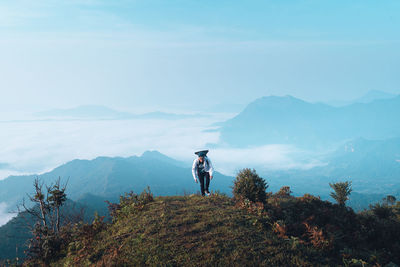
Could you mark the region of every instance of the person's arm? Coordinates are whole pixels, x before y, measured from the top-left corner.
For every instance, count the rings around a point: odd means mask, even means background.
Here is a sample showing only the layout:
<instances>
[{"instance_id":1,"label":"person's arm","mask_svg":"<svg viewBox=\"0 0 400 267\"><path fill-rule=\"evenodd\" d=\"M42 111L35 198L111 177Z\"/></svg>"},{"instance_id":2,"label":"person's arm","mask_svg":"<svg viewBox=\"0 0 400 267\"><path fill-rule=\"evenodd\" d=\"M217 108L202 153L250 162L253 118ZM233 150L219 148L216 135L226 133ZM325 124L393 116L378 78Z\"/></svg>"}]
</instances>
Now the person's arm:
<instances>
[{"instance_id":1,"label":"person's arm","mask_svg":"<svg viewBox=\"0 0 400 267\"><path fill-rule=\"evenodd\" d=\"M214 178L213 177L213 175L214 169L211 161L208 157L208 161L209 169L210 179Z\"/></svg>"},{"instance_id":2,"label":"person's arm","mask_svg":"<svg viewBox=\"0 0 400 267\"><path fill-rule=\"evenodd\" d=\"M197 160L195 159L192 166L192 174L195 181L197 184L197 177L198 179L197 174Z\"/></svg>"}]
</instances>

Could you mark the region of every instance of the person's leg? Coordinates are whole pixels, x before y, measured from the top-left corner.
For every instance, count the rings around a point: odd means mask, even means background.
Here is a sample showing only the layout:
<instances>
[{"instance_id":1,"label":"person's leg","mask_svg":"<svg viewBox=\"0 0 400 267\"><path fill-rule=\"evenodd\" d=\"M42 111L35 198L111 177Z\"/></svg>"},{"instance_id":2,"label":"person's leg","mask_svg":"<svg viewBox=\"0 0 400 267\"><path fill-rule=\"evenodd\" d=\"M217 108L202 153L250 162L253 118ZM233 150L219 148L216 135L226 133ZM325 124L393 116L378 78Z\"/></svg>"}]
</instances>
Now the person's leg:
<instances>
[{"instance_id":1,"label":"person's leg","mask_svg":"<svg viewBox=\"0 0 400 267\"><path fill-rule=\"evenodd\" d=\"M204 185L204 176L206 175L199 173L198 172L198 176L200 183L200 187L202 196L206 195L205 194Z\"/></svg>"},{"instance_id":2,"label":"person's leg","mask_svg":"<svg viewBox=\"0 0 400 267\"><path fill-rule=\"evenodd\" d=\"M210 176L209 172L206 172L205 179L205 190L208 194L209 192Z\"/></svg>"}]
</instances>

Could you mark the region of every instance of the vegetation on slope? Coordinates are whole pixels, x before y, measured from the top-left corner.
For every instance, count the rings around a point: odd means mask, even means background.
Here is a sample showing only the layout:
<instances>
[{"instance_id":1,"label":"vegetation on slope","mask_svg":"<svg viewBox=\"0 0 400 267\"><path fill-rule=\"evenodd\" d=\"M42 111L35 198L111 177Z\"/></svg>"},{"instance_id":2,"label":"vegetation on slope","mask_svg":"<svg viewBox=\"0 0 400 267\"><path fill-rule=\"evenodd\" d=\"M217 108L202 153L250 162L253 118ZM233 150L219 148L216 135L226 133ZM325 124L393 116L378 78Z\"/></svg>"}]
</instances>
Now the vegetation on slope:
<instances>
[{"instance_id":1,"label":"vegetation on slope","mask_svg":"<svg viewBox=\"0 0 400 267\"><path fill-rule=\"evenodd\" d=\"M45 234L48 229L44 225L31 240L24 266L181 266L219 266L223 265L236 266L397 266L400 262L400 202L393 196L387 196L382 203L371 206L370 210L358 213L347 207L345 203L351 191L351 182L332 184L338 205L308 194L301 197L294 197L289 187L285 186L275 193L266 192L268 185L254 170L242 169L234 182L232 198L220 193L215 193L209 197L194 195L159 197L154 198L149 188L138 195L132 192L120 197L119 203L109 203L111 222L105 222L104 217L96 216L92 223L79 222L65 224L56 232L57 236Z\"/></svg>"},{"instance_id":2,"label":"vegetation on slope","mask_svg":"<svg viewBox=\"0 0 400 267\"><path fill-rule=\"evenodd\" d=\"M29 242L33 236L32 229L33 231L36 221L37 223L37 218L33 216L26 211L22 211L5 225L0 228L0 266L3 266L8 259L14 259L14 262L23 262L26 256L25 252L28 248ZM89 202L75 202L67 199L61 211L63 219L61 223L65 224L65 218L76 217L77 221L81 218L86 222L93 222L95 211L103 215L108 214L108 210L103 210L102 207L91 206ZM104 219L109 221L109 215ZM34 208L38 211L38 205Z\"/></svg>"},{"instance_id":3,"label":"vegetation on slope","mask_svg":"<svg viewBox=\"0 0 400 267\"><path fill-rule=\"evenodd\" d=\"M236 201L232 198L216 193L209 197L202 197L198 195L165 197L154 198L147 190L139 195L131 193L121 197L120 204L110 204L113 221L105 224L101 217L97 217L92 224L75 225L67 231L65 243L58 255L47 263L53 266L144 266L219 266L223 265L234 266L383 266L387 264L400 262L400 203L391 206L384 204L373 207L371 211L357 214L348 208L325 201L310 195L299 197L290 196L290 187L284 187L275 194L267 194L266 202L252 202L247 199ZM36 259L30 259L25 265L43 263Z\"/></svg>"},{"instance_id":4,"label":"vegetation on slope","mask_svg":"<svg viewBox=\"0 0 400 267\"><path fill-rule=\"evenodd\" d=\"M334 263L328 258L323 258L317 249L301 244L295 245L282 239L270 230L266 230L266 226L257 214L253 214L237 207L231 199L225 196L217 195L207 198L196 195L191 196L159 197L145 205L122 204L113 224L102 224L98 219L94 224L83 227L76 238L65 249L65 257L54 263L55 266L113 265L141 266L145 265L156 266L196 266L203 265L250 266L263 265L267 266L292 265L313 266L315 262Z\"/></svg>"}]
</instances>

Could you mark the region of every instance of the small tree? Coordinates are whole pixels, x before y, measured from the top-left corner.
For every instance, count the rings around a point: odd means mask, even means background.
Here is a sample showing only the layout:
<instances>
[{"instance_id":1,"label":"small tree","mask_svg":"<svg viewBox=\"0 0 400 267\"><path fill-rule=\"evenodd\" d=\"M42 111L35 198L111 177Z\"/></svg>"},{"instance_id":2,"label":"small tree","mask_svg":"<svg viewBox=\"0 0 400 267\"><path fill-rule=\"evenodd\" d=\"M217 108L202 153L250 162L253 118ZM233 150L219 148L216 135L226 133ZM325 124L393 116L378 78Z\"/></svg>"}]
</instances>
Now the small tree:
<instances>
[{"instance_id":1,"label":"small tree","mask_svg":"<svg viewBox=\"0 0 400 267\"><path fill-rule=\"evenodd\" d=\"M335 191L333 192L331 192L330 195L333 199L335 199L340 206L345 206L345 202L349 199L349 196L352 191L351 184L351 182L347 181L346 182L342 182L332 183L334 184L329 183L330 187Z\"/></svg>"},{"instance_id":2,"label":"small tree","mask_svg":"<svg viewBox=\"0 0 400 267\"><path fill-rule=\"evenodd\" d=\"M66 188L65 184L62 188L60 185L60 177L53 186L47 187L47 190L49 195L47 199L48 203L48 205L52 210L51 219L52 217L52 226L55 233L58 234L60 230L60 220L61 216L60 212L60 208L64 203L66 200L66 196L65 192Z\"/></svg>"},{"instance_id":3,"label":"small tree","mask_svg":"<svg viewBox=\"0 0 400 267\"><path fill-rule=\"evenodd\" d=\"M32 208L28 208L25 204L25 202L22 204L23 210L27 212L35 218L39 220L44 228L49 228L53 230L55 234L58 234L60 227L60 220L61 218L60 209L66 201L66 185L62 186L60 184L60 177L56 182L56 183L49 186L45 186L47 192L43 192L43 183L37 177L34 181L34 188L35 192L32 196L28 195L30 201L34 203L34 205Z\"/></svg>"},{"instance_id":4,"label":"small tree","mask_svg":"<svg viewBox=\"0 0 400 267\"><path fill-rule=\"evenodd\" d=\"M56 183L49 186L45 186L47 192L43 192L43 183L37 177L34 181L34 195L28 195L29 199L34 203L33 207L27 207L24 202L22 205L23 211L31 215L36 221L34 225L31 229L32 237L29 241L27 253L28 259L37 260L47 263L47 261L57 254L61 246L62 242L60 235L61 219L60 207L66 202L66 185L62 186L60 184L60 177L56 182ZM28 226L32 223L28 221Z\"/></svg>"},{"instance_id":5,"label":"small tree","mask_svg":"<svg viewBox=\"0 0 400 267\"><path fill-rule=\"evenodd\" d=\"M233 195L236 200L247 199L253 202L259 202L266 203L266 190L268 186L264 179L259 176L254 169L245 168L239 171L234 182L233 191Z\"/></svg>"},{"instance_id":6,"label":"small tree","mask_svg":"<svg viewBox=\"0 0 400 267\"><path fill-rule=\"evenodd\" d=\"M49 211L49 207L46 202L45 197L45 196L42 191L43 185L44 184L40 182L38 178L37 177L34 181L34 185L35 193L33 196L29 196L29 198L32 202L37 204L39 206L40 212L40 213L36 212L35 209L29 209L24 206L25 210L29 212L30 214L39 219L40 219L44 227L47 227L47 216Z\"/></svg>"}]
</instances>

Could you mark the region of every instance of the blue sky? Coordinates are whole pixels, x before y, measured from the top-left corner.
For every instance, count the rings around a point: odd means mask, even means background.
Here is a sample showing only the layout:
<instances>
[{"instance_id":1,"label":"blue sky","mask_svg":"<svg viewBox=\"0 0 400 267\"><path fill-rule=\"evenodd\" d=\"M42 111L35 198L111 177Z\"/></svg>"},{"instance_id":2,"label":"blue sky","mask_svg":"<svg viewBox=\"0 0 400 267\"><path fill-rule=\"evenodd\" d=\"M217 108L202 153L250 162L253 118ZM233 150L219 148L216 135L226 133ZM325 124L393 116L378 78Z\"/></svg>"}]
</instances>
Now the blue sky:
<instances>
[{"instance_id":1,"label":"blue sky","mask_svg":"<svg viewBox=\"0 0 400 267\"><path fill-rule=\"evenodd\" d=\"M219 104L246 104L261 96L290 94L311 101L324 101L356 98L370 90L380 90L393 93L400 93L400 30L400 1L291 1L257 1L131 0L112 1L98 0L5 0L0 2L0 86L2 93L0 104L4 109L67 107L85 104L100 104L118 108L145 110L187 110L210 109Z\"/></svg>"}]
</instances>

